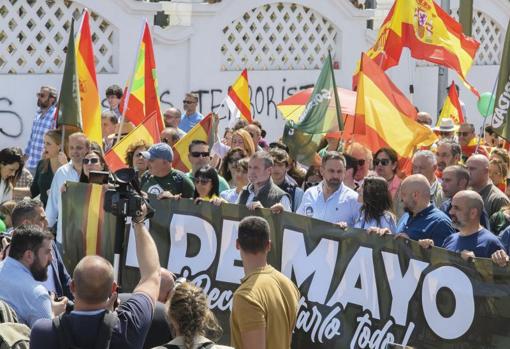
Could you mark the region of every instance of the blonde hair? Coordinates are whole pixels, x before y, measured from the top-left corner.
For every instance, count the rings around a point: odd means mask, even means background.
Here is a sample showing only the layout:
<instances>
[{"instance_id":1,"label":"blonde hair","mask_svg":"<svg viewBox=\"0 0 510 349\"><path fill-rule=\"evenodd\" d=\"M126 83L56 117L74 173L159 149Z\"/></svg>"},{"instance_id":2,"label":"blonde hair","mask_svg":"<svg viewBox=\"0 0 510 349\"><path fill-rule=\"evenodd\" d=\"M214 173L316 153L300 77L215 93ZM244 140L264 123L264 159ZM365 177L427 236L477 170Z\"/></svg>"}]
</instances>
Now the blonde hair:
<instances>
[{"instance_id":1,"label":"blonde hair","mask_svg":"<svg viewBox=\"0 0 510 349\"><path fill-rule=\"evenodd\" d=\"M234 131L232 135L232 140L234 136L238 135L242 138L244 146L244 150L246 151L248 157L251 157L255 152L256 148L250 135L249 132L243 129L239 129L235 131Z\"/></svg>"},{"instance_id":2,"label":"blonde hair","mask_svg":"<svg viewBox=\"0 0 510 349\"><path fill-rule=\"evenodd\" d=\"M184 345L185 349L192 349L195 336L201 335L213 340L217 340L222 334L222 330L213 314L208 307L206 296L201 289L186 281L177 285L169 302L168 313L169 318L173 321L174 325L178 327L180 333L184 338Z\"/></svg>"}]
</instances>

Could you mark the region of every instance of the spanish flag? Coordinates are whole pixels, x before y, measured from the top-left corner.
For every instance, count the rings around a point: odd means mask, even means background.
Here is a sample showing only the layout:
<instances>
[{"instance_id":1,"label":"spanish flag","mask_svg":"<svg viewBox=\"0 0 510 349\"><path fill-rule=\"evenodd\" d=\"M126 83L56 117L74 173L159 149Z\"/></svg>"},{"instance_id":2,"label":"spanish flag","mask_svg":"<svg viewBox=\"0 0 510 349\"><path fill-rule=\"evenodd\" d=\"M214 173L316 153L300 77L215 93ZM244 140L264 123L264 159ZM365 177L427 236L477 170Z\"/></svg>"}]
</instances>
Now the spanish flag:
<instances>
[{"instance_id":1,"label":"spanish flag","mask_svg":"<svg viewBox=\"0 0 510 349\"><path fill-rule=\"evenodd\" d=\"M216 139L216 133L217 121L214 114L211 113L197 124L182 138L174 145L173 150L174 152L173 167L181 171L187 172L191 170L191 164L188 158L189 151L188 148L190 144L193 140L201 140L207 142L210 148L211 149Z\"/></svg>"},{"instance_id":2,"label":"spanish flag","mask_svg":"<svg viewBox=\"0 0 510 349\"><path fill-rule=\"evenodd\" d=\"M410 159L417 144L427 141L434 141L436 137L431 129L416 122L417 114L416 109L405 96L384 73L378 65L364 53L361 60L354 127L355 140L362 143L374 152L383 147L393 148L398 154L402 165Z\"/></svg>"},{"instance_id":3,"label":"spanish flag","mask_svg":"<svg viewBox=\"0 0 510 349\"><path fill-rule=\"evenodd\" d=\"M62 218L64 227L62 240L65 253L62 255L66 266L72 270L82 257L86 255L99 255L104 257L109 260L113 260L114 235L116 218L112 215L105 212L103 208L105 187L101 185L67 182L67 191L62 193Z\"/></svg>"},{"instance_id":4,"label":"spanish flag","mask_svg":"<svg viewBox=\"0 0 510 349\"><path fill-rule=\"evenodd\" d=\"M86 8L83 12L82 19L76 40L76 58L77 74L79 82L80 101L82 116L82 127L83 133L87 136L90 141L94 141L98 144L102 144L101 115L101 107L95 67L93 46L89 21L89 13Z\"/></svg>"},{"instance_id":5,"label":"spanish flag","mask_svg":"<svg viewBox=\"0 0 510 349\"><path fill-rule=\"evenodd\" d=\"M226 102L229 109L234 116L234 119L238 119L242 117L244 119L249 123L253 122L252 121L250 103L249 89L247 69L244 69L241 74L231 87L229 87L226 99Z\"/></svg>"},{"instance_id":6,"label":"spanish flag","mask_svg":"<svg viewBox=\"0 0 510 349\"><path fill-rule=\"evenodd\" d=\"M441 119L446 118L450 118L453 120L454 124L459 125L464 123L465 121L459 98L456 87L454 82L452 81L451 86L450 84L448 95L444 103L442 108L441 113L437 121L436 126L439 126Z\"/></svg>"},{"instance_id":7,"label":"spanish flag","mask_svg":"<svg viewBox=\"0 0 510 349\"><path fill-rule=\"evenodd\" d=\"M128 147L133 143L140 140L145 140L150 145L160 142L160 131L158 123L158 115L154 113L148 117L127 135L112 147L105 155L105 160L110 171L114 172L127 166L126 158Z\"/></svg>"},{"instance_id":8,"label":"spanish flag","mask_svg":"<svg viewBox=\"0 0 510 349\"><path fill-rule=\"evenodd\" d=\"M135 125L139 125L145 119L154 114L157 116L159 130L161 131L164 127L160 106L156 68L152 39L147 19L144 25L132 79L130 86L120 102L121 111L127 119Z\"/></svg>"},{"instance_id":9,"label":"spanish flag","mask_svg":"<svg viewBox=\"0 0 510 349\"><path fill-rule=\"evenodd\" d=\"M441 7L431 0L396 0L380 29L376 43L367 53L383 70L387 69L398 64L404 46L410 49L412 57L445 66L456 71L475 95L479 96L479 92L466 81L466 76L473 62L479 43L475 40L463 34L461 25L446 13ZM356 74L352 83L356 86Z\"/></svg>"}]
</instances>

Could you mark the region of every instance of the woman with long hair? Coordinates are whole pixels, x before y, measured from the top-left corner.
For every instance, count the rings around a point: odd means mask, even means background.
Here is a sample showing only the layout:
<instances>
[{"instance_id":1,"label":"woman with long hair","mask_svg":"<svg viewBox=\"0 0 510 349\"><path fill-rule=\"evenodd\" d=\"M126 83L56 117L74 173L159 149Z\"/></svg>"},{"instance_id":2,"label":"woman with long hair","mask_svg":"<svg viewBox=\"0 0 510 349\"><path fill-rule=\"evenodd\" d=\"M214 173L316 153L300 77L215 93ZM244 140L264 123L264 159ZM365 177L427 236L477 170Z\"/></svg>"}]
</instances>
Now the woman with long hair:
<instances>
[{"instance_id":1,"label":"woman with long hair","mask_svg":"<svg viewBox=\"0 0 510 349\"><path fill-rule=\"evenodd\" d=\"M378 176L383 177L388 183L389 190L391 194L393 200L401 184L401 180L397 174L398 170L398 156L395 150L388 148L381 148L374 154L373 167Z\"/></svg>"},{"instance_id":2,"label":"woman with long hair","mask_svg":"<svg viewBox=\"0 0 510 349\"><path fill-rule=\"evenodd\" d=\"M358 191L359 193L358 200L361 204L360 214L354 225L355 228L359 228L366 229L374 227L383 228L388 228L391 232L396 232L396 226L395 217L391 211L392 209L392 199L388 187L388 183L383 177L373 176L367 176L362 185Z\"/></svg>"},{"instance_id":3,"label":"woman with long hair","mask_svg":"<svg viewBox=\"0 0 510 349\"><path fill-rule=\"evenodd\" d=\"M90 183L90 171L108 171L108 169L105 161L103 155L101 148L94 143L91 143L91 149L85 156L82 161L83 165L82 170L80 177L80 182L85 183Z\"/></svg>"},{"instance_id":4,"label":"woman with long hair","mask_svg":"<svg viewBox=\"0 0 510 349\"><path fill-rule=\"evenodd\" d=\"M60 130L48 130L44 137L44 146L43 157L39 162L37 166L35 175L30 189L31 197L33 198L39 195L40 199L45 207L48 199L48 194L55 172L62 166L68 162L67 158L61 147L61 141L62 135Z\"/></svg>"},{"instance_id":5,"label":"woman with long hair","mask_svg":"<svg viewBox=\"0 0 510 349\"><path fill-rule=\"evenodd\" d=\"M234 131L232 135L231 146L233 148L239 147L245 150L247 156L249 157L255 153L256 149L256 145L254 145L253 139L252 139L250 134L246 130L242 129L237 129L239 130Z\"/></svg>"},{"instance_id":6,"label":"woman with long hair","mask_svg":"<svg viewBox=\"0 0 510 349\"><path fill-rule=\"evenodd\" d=\"M175 347L181 349L197 349L201 348L216 349L229 349L230 347L214 344L221 336L223 331L207 304L207 298L201 289L190 283L182 279L177 279L168 304L168 317L172 327L175 332L175 338L167 344L153 349L161 349Z\"/></svg>"},{"instance_id":7,"label":"woman with long hair","mask_svg":"<svg viewBox=\"0 0 510 349\"><path fill-rule=\"evenodd\" d=\"M0 202L12 200L13 196L13 192L14 186L22 171L24 165L24 161L20 152L18 152L15 148L11 147L0 150Z\"/></svg>"},{"instance_id":8,"label":"woman with long hair","mask_svg":"<svg viewBox=\"0 0 510 349\"><path fill-rule=\"evenodd\" d=\"M194 179L195 189L193 198L197 202L204 201L211 202L218 205L226 201L219 197L219 176L214 167L208 165L200 168L194 173Z\"/></svg>"},{"instance_id":9,"label":"woman with long hair","mask_svg":"<svg viewBox=\"0 0 510 349\"><path fill-rule=\"evenodd\" d=\"M246 151L241 148L235 147L237 148L231 148L223 159L221 165L220 171L220 175L228 182L231 187L235 187L235 183L233 181L233 169L237 161L241 159L246 157L247 155Z\"/></svg>"},{"instance_id":10,"label":"woman with long hair","mask_svg":"<svg viewBox=\"0 0 510 349\"><path fill-rule=\"evenodd\" d=\"M247 175L249 158L242 158L237 161L233 166L232 170L232 176L235 187L224 191L220 193L220 197L230 203L236 203L240 194L245 186L249 185L249 181Z\"/></svg>"}]
</instances>

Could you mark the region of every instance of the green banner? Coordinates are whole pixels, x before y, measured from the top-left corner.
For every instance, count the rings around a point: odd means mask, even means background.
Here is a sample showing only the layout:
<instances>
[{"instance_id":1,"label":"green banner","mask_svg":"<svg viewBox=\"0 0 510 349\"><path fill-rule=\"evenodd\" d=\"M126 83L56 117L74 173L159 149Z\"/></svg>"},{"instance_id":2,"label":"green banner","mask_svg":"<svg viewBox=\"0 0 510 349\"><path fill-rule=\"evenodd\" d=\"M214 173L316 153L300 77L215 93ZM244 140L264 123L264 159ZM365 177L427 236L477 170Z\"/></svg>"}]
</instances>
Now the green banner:
<instances>
[{"instance_id":1,"label":"green banner","mask_svg":"<svg viewBox=\"0 0 510 349\"><path fill-rule=\"evenodd\" d=\"M508 119L508 114L510 106L510 21L507 29L498 78L497 90L495 97L495 107L492 119L492 125L495 129L496 133L506 140L510 140L510 123Z\"/></svg>"},{"instance_id":2,"label":"green banner","mask_svg":"<svg viewBox=\"0 0 510 349\"><path fill-rule=\"evenodd\" d=\"M298 122L290 121L286 123L283 136L283 142L288 145L290 154L295 160L300 162L309 166L313 164L316 156L317 148L322 138L326 133L343 130L343 122L341 116L341 109L335 81L334 73L331 56L328 55L305 109Z\"/></svg>"},{"instance_id":3,"label":"green banner","mask_svg":"<svg viewBox=\"0 0 510 349\"><path fill-rule=\"evenodd\" d=\"M289 213L272 214L266 209L249 211L243 206L227 204L217 207L207 203L195 204L190 200L170 201L152 199L151 203L157 212L150 222L150 231L158 247L161 266L200 285L209 297L210 305L222 324L225 334L223 342L228 344L229 318L233 294L244 274L239 253L236 249L237 226L242 217L253 214L267 218L271 228L272 248L268 262L289 277L299 288L302 296L292 345L293 349L338 348L385 348L388 343L406 344L418 348L510 348L510 275L507 268L499 268L487 259L477 259L473 262L466 262L457 254L438 248L424 250L413 241L368 235L364 230L353 229L341 230L333 224ZM83 240L80 235L84 230L69 228L68 223L80 219L84 214L84 202L75 200L84 183L70 186L63 196L63 224L67 242ZM122 287L128 291L138 282L134 241L131 231L127 235ZM68 256L75 251L65 244L63 253L71 260L78 260L81 256ZM114 231L111 218L103 221Z\"/></svg>"}]
</instances>

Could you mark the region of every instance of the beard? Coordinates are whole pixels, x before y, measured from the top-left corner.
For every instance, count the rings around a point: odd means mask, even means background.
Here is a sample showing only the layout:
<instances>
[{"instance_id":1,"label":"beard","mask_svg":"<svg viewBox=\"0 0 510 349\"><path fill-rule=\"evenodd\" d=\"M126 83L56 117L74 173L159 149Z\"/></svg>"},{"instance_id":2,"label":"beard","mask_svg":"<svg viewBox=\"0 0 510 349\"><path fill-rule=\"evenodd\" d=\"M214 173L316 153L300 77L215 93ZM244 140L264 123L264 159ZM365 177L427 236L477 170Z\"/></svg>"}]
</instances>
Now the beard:
<instances>
[{"instance_id":1,"label":"beard","mask_svg":"<svg viewBox=\"0 0 510 349\"><path fill-rule=\"evenodd\" d=\"M460 221L457 217L452 215L451 218L452 224L454 228L459 229L463 228L465 226L464 222Z\"/></svg>"},{"instance_id":2,"label":"beard","mask_svg":"<svg viewBox=\"0 0 510 349\"><path fill-rule=\"evenodd\" d=\"M328 187L330 189L334 191L338 190L342 182L340 181L342 180L332 179L330 180L326 180L326 184Z\"/></svg>"},{"instance_id":3,"label":"beard","mask_svg":"<svg viewBox=\"0 0 510 349\"><path fill-rule=\"evenodd\" d=\"M37 255L33 263L30 267L30 271L35 280L38 281L42 282L47 280L48 278L48 266L49 264L45 266L42 265Z\"/></svg>"}]
</instances>

